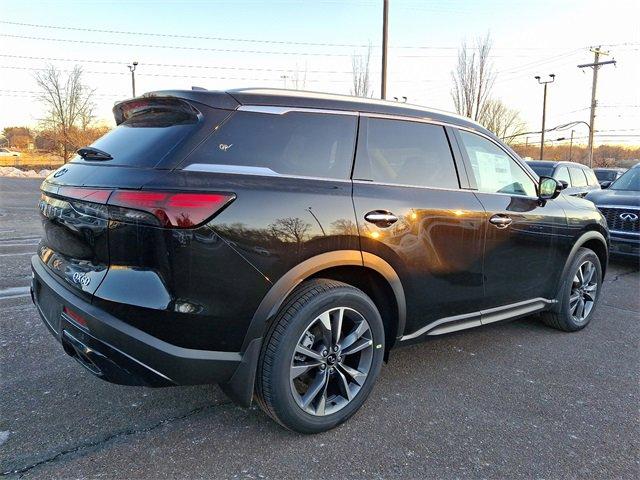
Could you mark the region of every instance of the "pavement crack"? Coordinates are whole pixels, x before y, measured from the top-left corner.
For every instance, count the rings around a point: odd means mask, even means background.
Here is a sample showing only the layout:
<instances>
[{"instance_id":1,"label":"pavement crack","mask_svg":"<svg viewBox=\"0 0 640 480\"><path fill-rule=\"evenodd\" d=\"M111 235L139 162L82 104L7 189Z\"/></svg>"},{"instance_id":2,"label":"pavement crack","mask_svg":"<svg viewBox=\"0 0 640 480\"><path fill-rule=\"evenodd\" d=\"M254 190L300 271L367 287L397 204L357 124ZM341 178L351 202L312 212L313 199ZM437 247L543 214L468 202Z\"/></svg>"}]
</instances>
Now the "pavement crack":
<instances>
[{"instance_id":1,"label":"pavement crack","mask_svg":"<svg viewBox=\"0 0 640 480\"><path fill-rule=\"evenodd\" d=\"M614 277L606 282L604 283L613 283L617 281L621 278L631 274L637 273L638 271L637 269L633 269L626 272L616 274Z\"/></svg>"},{"instance_id":2,"label":"pavement crack","mask_svg":"<svg viewBox=\"0 0 640 480\"><path fill-rule=\"evenodd\" d=\"M63 450L43 459L26 466L12 470L5 471L0 473L0 477L17 474L20 478L33 469L56 461L82 451L103 446L110 442L119 438L134 435L151 432L165 425L188 418L206 411L219 407L231 404L231 401L202 406L189 411L183 414L161 420L149 426L143 428L122 430L108 435L101 439L88 442Z\"/></svg>"}]
</instances>

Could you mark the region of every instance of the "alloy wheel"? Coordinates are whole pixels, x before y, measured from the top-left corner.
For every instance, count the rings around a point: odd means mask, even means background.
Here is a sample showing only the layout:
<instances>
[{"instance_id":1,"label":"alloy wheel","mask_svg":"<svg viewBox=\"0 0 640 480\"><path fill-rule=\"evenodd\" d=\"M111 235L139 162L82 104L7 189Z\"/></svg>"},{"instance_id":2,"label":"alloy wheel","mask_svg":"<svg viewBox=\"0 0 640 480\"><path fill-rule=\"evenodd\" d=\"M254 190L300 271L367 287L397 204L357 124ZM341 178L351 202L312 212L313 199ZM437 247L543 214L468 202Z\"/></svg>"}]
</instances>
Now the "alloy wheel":
<instances>
[{"instance_id":1,"label":"alloy wheel","mask_svg":"<svg viewBox=\"0 0 640 480\"><path fill-rule=\"evenodd\" d=\"M569 311L574 321L580 323L584 322L594 307L598 288L596 268L593 262L587 260L579 266L573 279L569 301Z\"/></svg>"},{"instance_id":2,"label":"alloy wheel","mask_svg":"<svg viewBox=\"0 0 640 480\"><path fill-rule=\"evenodd\" d=\"M290 369L290 379L291 391L298 406L307 413L318 416L330 415L347 406L359 392L364 384L371 368L373 356L373 340L369 323L358 311L347 307L337 307L324 312L314 319L300 337L292 357Z\"/></svg>"}]
</instances>

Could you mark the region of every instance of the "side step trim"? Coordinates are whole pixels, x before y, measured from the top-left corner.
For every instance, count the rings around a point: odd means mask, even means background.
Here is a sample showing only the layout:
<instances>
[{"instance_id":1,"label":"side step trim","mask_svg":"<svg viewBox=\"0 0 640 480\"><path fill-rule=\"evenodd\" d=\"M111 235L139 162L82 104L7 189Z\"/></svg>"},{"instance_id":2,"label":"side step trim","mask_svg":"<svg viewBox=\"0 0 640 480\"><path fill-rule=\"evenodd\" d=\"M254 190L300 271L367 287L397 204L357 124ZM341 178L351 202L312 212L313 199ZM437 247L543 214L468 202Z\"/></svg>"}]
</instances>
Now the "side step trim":
<instances>
[{"instance_id":1,"label":"side step trim","mask_svg":"<svg viewBox=\"0 0 640 480\"><path fill-rule=\"evenodd\" d=\"M531 314L545 309L549 306L557 303L557 301L539 297L507 305L456 316L446 317L437 320L423 327L412 333L403 336L399 341L406 341L415 339L425 334L430 336L444 334L488 324L500 321L512 319Z\"/></svg>"}]
</instances>

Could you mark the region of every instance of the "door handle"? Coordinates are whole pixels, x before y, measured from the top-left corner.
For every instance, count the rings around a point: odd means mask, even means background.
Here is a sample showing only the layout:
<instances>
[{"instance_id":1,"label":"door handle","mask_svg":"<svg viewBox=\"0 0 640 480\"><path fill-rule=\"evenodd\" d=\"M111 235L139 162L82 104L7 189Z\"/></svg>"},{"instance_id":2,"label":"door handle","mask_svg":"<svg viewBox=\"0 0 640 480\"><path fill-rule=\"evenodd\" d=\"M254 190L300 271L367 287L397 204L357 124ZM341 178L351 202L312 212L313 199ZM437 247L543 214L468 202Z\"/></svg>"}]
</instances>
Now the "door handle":
<instances>
[{"instance_id":1,"label":"door handle","mask_svg":"<svg viewBox=\"0 0 640 480\"><path fill-rule=\"evenodd\" d=\"M372 223L382 228L388 227L398 221L398 217L391 213L387 211L381 210L375 210L365 214L364 219L368 222Z\"/></svg>"},{"instance_id":2,"label":"door handle","mask_svg":"<svg viewBox=\"0 0 640 480\"><path fill-rule=\"evenodd\" d=\"M496 226L497 228L502 229L506 228L512 223L512 219L510 217L498 214L492 216L489 220L489 222Z\"/></svg>"}]
</instances>

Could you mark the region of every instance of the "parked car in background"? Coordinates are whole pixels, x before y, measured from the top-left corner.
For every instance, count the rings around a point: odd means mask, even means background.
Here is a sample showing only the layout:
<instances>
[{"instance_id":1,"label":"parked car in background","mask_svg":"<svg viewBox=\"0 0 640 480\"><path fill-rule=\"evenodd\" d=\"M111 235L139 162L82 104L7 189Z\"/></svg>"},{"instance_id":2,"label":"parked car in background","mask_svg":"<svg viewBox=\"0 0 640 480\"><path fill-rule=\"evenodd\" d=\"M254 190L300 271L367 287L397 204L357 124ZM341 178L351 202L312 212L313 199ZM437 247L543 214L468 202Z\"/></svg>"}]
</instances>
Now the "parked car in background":
<instances>
[{"instance_id":1,"label":"parked car in background","mask_svg":"<svg viewBox=\"0 0 640 480\"><path fill-rule=\"evenodd\" d=\"M611 253L626 255L640 256L640 163L629 170L611 184L607 189L589 193L586 198L594 202L605 217L609 228L611 245Z\"/></svg>"},{"instance_id":2,"label":"parked car in background","mask_svg":"<svg viewBox=\"0 0 640 480\"><path fill-rule=\"evenodd\" d=\"M327 430L347 420L365 402L391 349L452 332L537 313L551 328L578 332L591 321L599 298L608 258L608 233L604 219L592 202L563 195L557 179L536 176L511 149L485 128L468 119L415 106L352 97L274 90L199 91L159 91L115 105L116 127L43 181L40 208L44 234L33 261L32 295L43 320L64 351L97 377L121 384L160 386L218 383L233 400L247 407L254 397L267 414L289 429L310 434ZM48 368L51 359L43 357L42 368Z\"/></svg>"},{"instance_id":3,"label":"parked car in background","mask_svg":"<svg viewBox=\"0 0 640 480\"><path fill-rule=\"evenodd\" d=\"M602 188L607 188L612 182L616 180L628 170L624 168L594 168L594 172Z\"/></svg>"},{"instance_id":4,"label":"parked car in background","mask_svg":"<svg viewBox=\"0 0 640 480\"><path fill-rule=\"evenodd\" d=\"M3 147L4 148L0 148L0 157L20 157L20 153Z\"/></svg>"},{"instance_id":5,"label":"parked car in background","mask_svg":"<svg viewBox=\"0 0 640 480\"><path fill-rule=\"evenodd\" d=\"M549 176L567 184L563 193L574 196L583 197L591 191L601 189L600 184L593 170L587 166L575 162L559 161L527 161L527 164L540 176Z\"/></svg>"}]
</instances>

